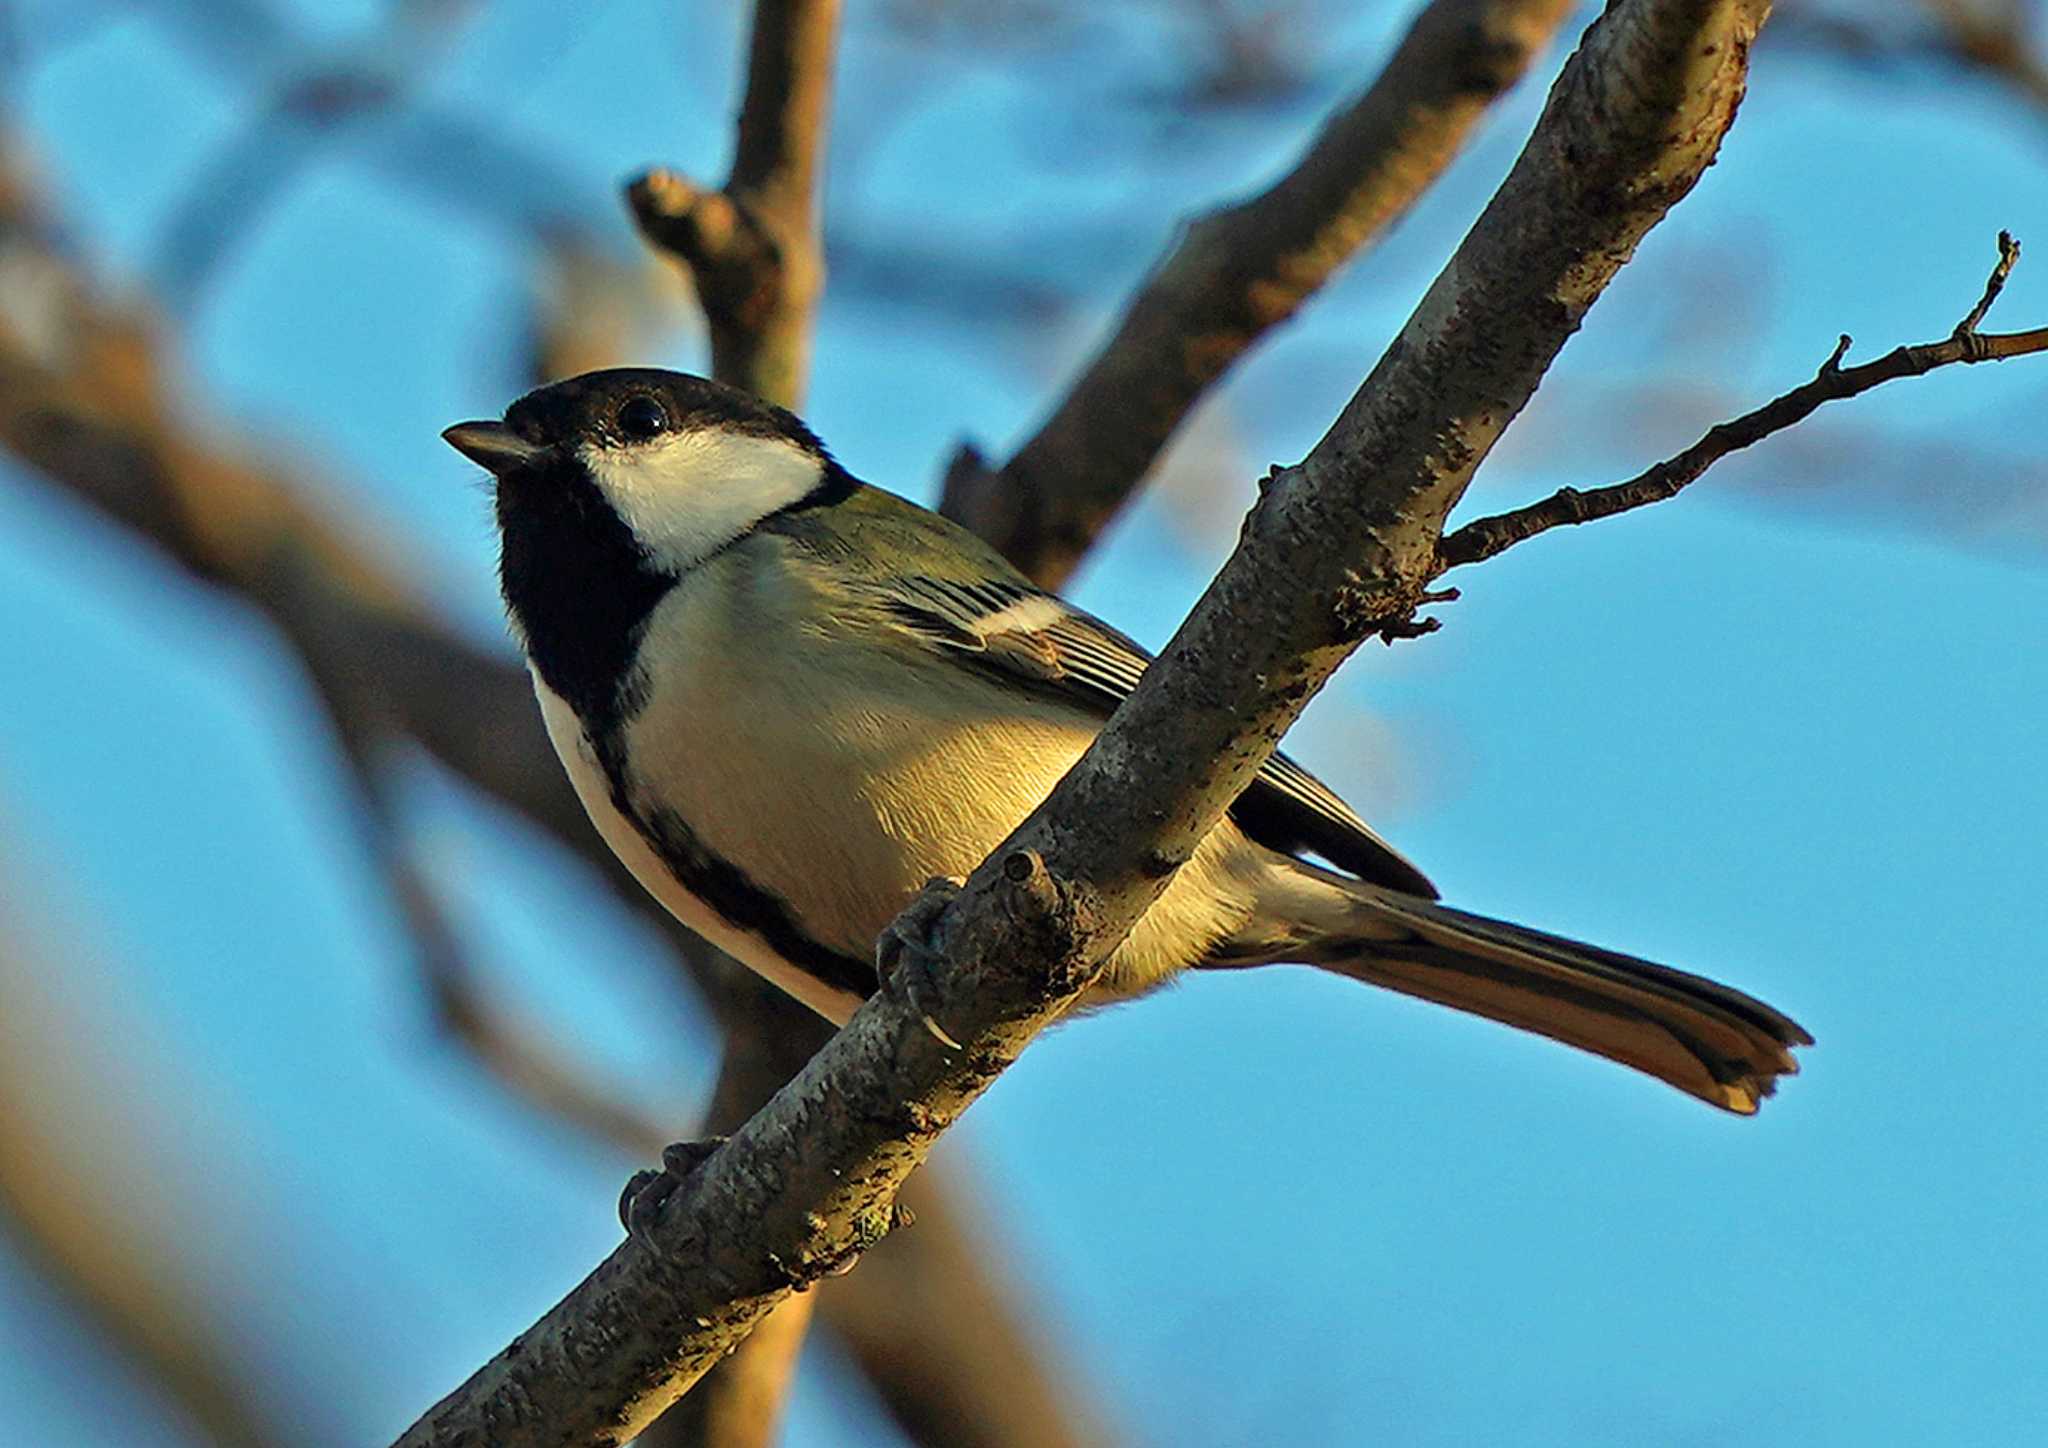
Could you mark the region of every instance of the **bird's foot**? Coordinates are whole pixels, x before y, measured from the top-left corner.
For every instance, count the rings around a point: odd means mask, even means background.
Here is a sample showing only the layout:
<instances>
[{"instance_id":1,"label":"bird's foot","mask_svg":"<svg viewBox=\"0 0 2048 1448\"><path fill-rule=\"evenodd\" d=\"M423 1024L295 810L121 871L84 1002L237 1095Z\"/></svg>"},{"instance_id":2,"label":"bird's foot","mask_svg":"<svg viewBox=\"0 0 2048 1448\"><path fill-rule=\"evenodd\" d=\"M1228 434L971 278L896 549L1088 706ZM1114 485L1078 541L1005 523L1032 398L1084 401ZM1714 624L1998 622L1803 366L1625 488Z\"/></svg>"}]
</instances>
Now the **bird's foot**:
<instances>
[{"instance_id":1,"label":"bird's foot","mask_svg":"<svg viewBox=\"0 0 2048 1448\"><path fill-rule=\"evenodd\" d=\"M939 1002L935 968L944 957L936 939L938 920L966 883L959 877L938 877L928 881L923 890L885 930L876 947L876 969L884 989L909 1005L929 1033L941 1044L955 1051L963 1047L938 1024L934 1012Z\"/></svg>"},{"instance_id":2,"label":"bird's foot","mask_svg":"<svg viewBox=\"0 0 2048 1448\"><path fill-rule=\"evenodd\" d=\"M651 1251L659 1251L654 1244L651 1228L661 1207L704 1162L727 1142L723 1135L670 1144L662 1152L662 1170L640 1170L630 1178L621 1194L618 1207L620 1219L629 1236Z\"/></svg>"}]
</instances>

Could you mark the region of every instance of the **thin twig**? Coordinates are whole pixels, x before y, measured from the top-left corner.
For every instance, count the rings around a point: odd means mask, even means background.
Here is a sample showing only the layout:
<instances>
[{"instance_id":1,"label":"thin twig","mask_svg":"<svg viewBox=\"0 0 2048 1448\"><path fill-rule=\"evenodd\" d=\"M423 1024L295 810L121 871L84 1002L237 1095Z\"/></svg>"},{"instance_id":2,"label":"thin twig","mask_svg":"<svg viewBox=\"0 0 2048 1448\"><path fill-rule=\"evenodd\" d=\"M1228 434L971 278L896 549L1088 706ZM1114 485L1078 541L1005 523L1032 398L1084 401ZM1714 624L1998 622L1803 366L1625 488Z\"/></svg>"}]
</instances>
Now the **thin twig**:
<instances>
[{"instance_id":1,"label":"thin twig","mask_svg":"<svg viewBox=\"0 0 2048 1448\"><path fill-rule=\"evenodd\" d=\"M1974 333L2001 293L2020 256L2020 244L2009 231L2001 230L1998 236L1999 258L1987 280L1985 288L1979 300L1956 327L1953 334L1958 337Z\"/></svg>"},{"instance_id":2,"label":"thin twig","mask_svg":"<svg viewBox=\"0 0 2048 1448\"><path fill-rule=\"evenodd\" d=\"M1670 499L1705 473L1718 460L1800 422L1825 403L1853 397L1888 382L1925 373L1943 366L2001 360L2048 351L2048 328L2005 334L1983 334L1977 328L1997 299L2020 255L2019 243L2007 232L1998 234L1999 256L1979 300L1943 341L1900 347L1870 362L1847 368L1840 366L1852 340L1845 334L1812 379L1753 411L1713 427L1682 452L1621 483L1585 491L1568 487L1537 503L1465 524L1444 538L1437 551L1436 574L1489 558L1555 527L1581 524Z\"/></svg>"}]
</instances>

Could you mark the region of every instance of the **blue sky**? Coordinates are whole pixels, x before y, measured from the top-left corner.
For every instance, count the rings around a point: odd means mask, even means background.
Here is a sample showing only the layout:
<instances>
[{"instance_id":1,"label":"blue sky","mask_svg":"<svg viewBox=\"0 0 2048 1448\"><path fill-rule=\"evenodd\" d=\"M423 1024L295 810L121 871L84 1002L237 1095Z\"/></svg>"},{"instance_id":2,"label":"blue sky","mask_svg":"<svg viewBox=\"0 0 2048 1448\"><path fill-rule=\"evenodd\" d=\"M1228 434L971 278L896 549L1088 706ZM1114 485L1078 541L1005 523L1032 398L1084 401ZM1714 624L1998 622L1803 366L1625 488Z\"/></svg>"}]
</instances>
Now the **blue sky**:
<instances>
[{"instance_id":1,"label":"blue sky","mask_svg":"<svg viewBox=\"0 0 2048 1448\"><path fill-rule=\"evenodd\" d=\"M2048 1331L2048 1168L2032 1080L2047 1019L2048 847L2046 358L1895 383L1644 514L1545 538L1470 573L1440 635L1350 662L1290 741L1464 905L1713 973L1784 1006L1820 1038L1803 1074L1748 1123L1556 1046L1297 970L1200 980L1054 1031L1003 1079L944 1149L977 1163L987 1207L1047 1338L1136 1443L1469 1443L2009 1443L2048 1415L2036 1345ZM378 891L302 682L254 622L9 468L0 472L0 786L10 878L61 942L34 989L88 1060L162 1062L182 1109L157 1208L215 1224L196 1249L251 1362L323 1378L323 1442L387 1437L564 1291L617 1239L611 1204L630 1163L532 1119L430 1039L399 926ZM1333 27L1290 121L1179 121L1117 103L1167 65L1149 10L974 58L887 41L855 3L831 205L880 250L935 236L1069 295L1051 323L993 328L849 289L826 304L809 418L855 472L923 499L956 439L1015 442L1180 216L1270 175L1306 121L1372 72L1395 17ZM1854 73L1766 42L1750 100L1720 163L1622 276L1474 490L1470 510L1625 475L1808 374L1844 330L1862 355L1944 334L1977 294L2000 226L2048 249L2048 124L1994 91L1930 73ZM437 430L509 399L530 254L513 229L393 176L381 132L304 170L235 250L190 316L190 391L220 421L320 458L341 506L374 522L452 616L500 646L484 496ZM1249 478L1314 442L1515 154L1541 96L1529 86L1504 105L1441 191L1248 364L1079 580L1078 599L1156 645L1228 548L1243 489L1191 518L1197 478ZM715 1042L665 978L646 929L527 832L408 761L414 843L498 987L683 1134L715 1067ZM434 103L488 121L568 180L554 203L610 220L616 181L653 160L719 174L736 71L734 10L724 5L593 5L563 41L559 7L504 0L433 71ZM108 9L60 50L32 55L13 107L88 255L124 282L146 285L168 216L250 107L167 23ZM0 1397L27 1439L83 1444L189 1441L62 1314L0 1246ZM792 1446L893 1441L839 1364L814 1353L788 1431ZM2021 266L1992 325L2048 323L2048 254ZM301 4L307 24L346 37L375 7ZM688 335L646 360L697 366Z\"/></svg>"}]
</instances>

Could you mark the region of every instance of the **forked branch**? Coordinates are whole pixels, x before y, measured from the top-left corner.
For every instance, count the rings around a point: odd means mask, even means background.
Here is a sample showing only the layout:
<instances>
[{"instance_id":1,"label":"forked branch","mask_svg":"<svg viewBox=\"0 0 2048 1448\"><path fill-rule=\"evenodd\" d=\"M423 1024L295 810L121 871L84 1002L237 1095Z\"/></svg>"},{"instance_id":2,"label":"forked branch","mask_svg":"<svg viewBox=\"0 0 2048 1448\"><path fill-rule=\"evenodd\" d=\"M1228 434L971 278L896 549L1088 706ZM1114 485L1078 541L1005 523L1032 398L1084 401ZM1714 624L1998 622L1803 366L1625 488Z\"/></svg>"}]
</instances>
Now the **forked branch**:
<instances>
[{"instance_id":1,"label":"forked branch","mask_svg":"<svg viewBox=\"0 0 2048 1448\"><path fill-rule=\"evenodd\" d=\"M1812 379L1758 408L1710 429L1689 448L1624 482L1590 490L1565 488L1537 503L1465 524L1444 538L1437 551L1436 573L1484 560L1555 527L1582 524L1670 499L1703 475L1717 461L1796 424L1828 402L1850 398L1889 382L1951 365L2003 360L2048 350L2048 328L2001 334L1982 333L1978 327L1997 299L2020 255L2020 245L2008 232L1999 233L1999 256L1980 298L1946 338L1935 342L1899 347L1871 361L1850 367L1840 365L1852 342L1845 334Z\"/></svg>"},{"instance_id":2,"label":"forked branch","mask_svg":"<svg viewBox=\"0 0 2048 1448\"><path fill-rule=\"evenodd\" d=\"M817 195L840 7L839 0L756 0L747 81L732 169L723 189L707 189L668 169L651 170L627 186L627 202L647 239L690 270L710 329L714 375L787 407L800 406L808 370L812 314L823 285L824 266L817 225Z\"/></svg>"}]
</instances>

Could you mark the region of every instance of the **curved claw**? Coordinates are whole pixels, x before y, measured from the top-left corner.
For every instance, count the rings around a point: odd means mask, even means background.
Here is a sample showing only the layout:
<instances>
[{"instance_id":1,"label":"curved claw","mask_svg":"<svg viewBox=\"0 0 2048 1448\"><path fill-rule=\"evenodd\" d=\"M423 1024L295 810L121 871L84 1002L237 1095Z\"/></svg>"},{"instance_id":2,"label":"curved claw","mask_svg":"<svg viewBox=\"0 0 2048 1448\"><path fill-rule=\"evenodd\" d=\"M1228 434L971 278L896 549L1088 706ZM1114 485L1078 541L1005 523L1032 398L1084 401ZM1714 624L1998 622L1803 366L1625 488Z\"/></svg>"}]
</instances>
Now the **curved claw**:
<instances>
[{"instance_id":1,"label":"curved claw","mask_svg":"<svg viewBox=\"0 0 2048 1448\"><path fill-rule=\"evenodd\" d=\"M935 968L944 955L936 938L939 920L966 882L959 877L937 877L928 882L922 891L885 930L876 947L876 969L885 989L907 1002L930 1035L942 1045L956 1051L964 1047L940 1026L934 1014L940 1002Z\"/></svg>"},{"instance_id":2,"label":"curved claw","mask_svg":"<svg viewBox=\"0 0 2048 1448\"><path fill-rule=\"evenodd\" d=\"M618 1207L620 1219L629 1236L651 1251L657 1251L651 1229L662 1206L704 1162L725 1143L726 1138L717 1136L670 1144L663 1149L661 1170L645 1169L635 1172L622 1190Z\"/></svg>"},{"instance_id":3,"label":"curved claw","mask_svg":"<svg viewBox=\"0 0 2048 1448\"><path fill-rule=\"evenodd\" d=\"M633 1214L636 1201L646 1189L662 1176L661 1172L649 1168L635 1171L623 1188L618 1203L618 1215L622 1225L631 1232L633 1225Z\"/></svg>"}]
</instances>

